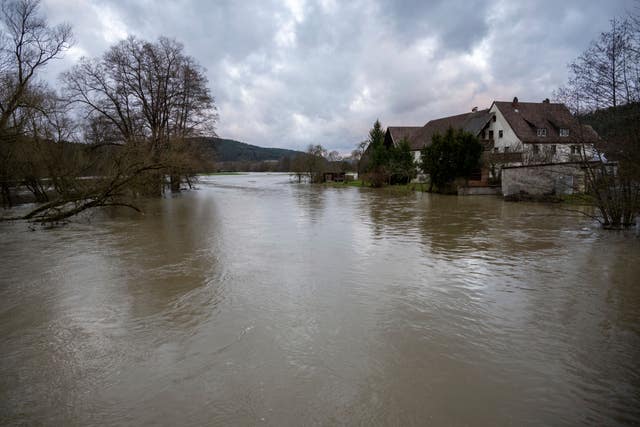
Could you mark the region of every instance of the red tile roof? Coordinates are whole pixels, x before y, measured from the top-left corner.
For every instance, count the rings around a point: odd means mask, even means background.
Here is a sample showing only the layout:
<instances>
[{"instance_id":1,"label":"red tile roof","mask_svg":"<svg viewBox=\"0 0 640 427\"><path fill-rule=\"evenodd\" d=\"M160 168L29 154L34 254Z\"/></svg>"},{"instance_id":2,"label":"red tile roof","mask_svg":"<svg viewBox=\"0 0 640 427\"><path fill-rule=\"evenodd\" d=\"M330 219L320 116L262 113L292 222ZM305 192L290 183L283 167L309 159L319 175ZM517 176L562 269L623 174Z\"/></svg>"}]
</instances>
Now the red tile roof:
<instances>
[{"instance_id":1,"label":"red tile roof","mask_svg":"<svg viewBox=\"0 0 640 427\"><path fill-rule=\"evenodd\" d=\"M387 129L387 137L390 136L391 138L391 143L396 144L400 143L403 139L407 139L411 148L415 149L412 147L417 146L421 143L422 139L420 132L423 127L409 127L389 126Z\"/></svg>"},{"instance_id":2,"label":"red tile roof","mask_svg":"<svg viewBox=\"0 0 640 427\"><path fill-rule=\"evenodd\" d=\"M543 102L539 103L525 102L513 102L495 101L494 104L502 114L519 139L524 143L547 143L560 144L583 143L592 143L598 140L598 135L591 127L583 125L573 116L564 104ZM547 137L537 136L537 131L540 127L547 129ZM560 137L560 129L569 129L569 136Z\"/></svg>"},{"instance_id":3,"label":"red tile roof","mask_svg":"<svg viewBox=\"0 0 640 427\"><path fill-rule=\"evenodd\" d=\"M420 150L426 145L430 144L435 133L444 134L449 127L456 129L462 129L472 133L477 136L482 129L490 119L489 110L484 110L466 113L442 118L429 121L424 127L388 127L387 132L391 137L394 144L399 143L403 138L407 139L412 150Z\"/></svg>"},{"instance_id":4,"label":"red tile roof","mask_svg":"<svg viewBox=\"0 0 640 427\"><path fill-rule=\"evenodd\" d=\"M489 109L456 115L433 120L430 121L424 126L422 135L429 145L430 144L434 135L437 134L444 134L450 127L456 130L461 129L477 136L490 119Z\"/></svg>"}]
</instances>

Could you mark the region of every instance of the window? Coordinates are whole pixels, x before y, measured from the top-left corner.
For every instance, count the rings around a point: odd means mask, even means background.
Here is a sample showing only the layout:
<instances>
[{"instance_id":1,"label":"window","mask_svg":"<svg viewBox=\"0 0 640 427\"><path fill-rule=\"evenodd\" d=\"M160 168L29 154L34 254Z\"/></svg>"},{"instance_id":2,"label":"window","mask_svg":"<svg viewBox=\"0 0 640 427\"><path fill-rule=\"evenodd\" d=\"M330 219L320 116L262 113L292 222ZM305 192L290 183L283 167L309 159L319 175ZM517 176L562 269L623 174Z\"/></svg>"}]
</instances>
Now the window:
<instances>
[{"instance_id":1,"label":"window","mask_svg":"<svg viewBox=\"0 0 640 427\"><path fill-rule=\"evenodd\" d=\"M505 146L504 148L504 152L506 153L510 151L510 147L509 146Z\"/></svg>"},{"instance_id":2,"label":"window","mask_svg":"<svg viewBox=\"0 0 640 427\"><path fill-rule=\"evenodd\" d=\"M492 117L492 121L495 122L496 122L497 119L495 113Z\"/></svg>"},{"instance_id":3,"label":"window","mask_svg":"<svg viewBox=\"0 0 640 427\"><path fill-rule=\"evenodd\" d=\"M563 128L562 127L559 131L559 136L562 137L568 137L569 135L569 129Z\"/></svg>"},{"instance_id":4,"label":"window","mask_svg":"<svg viewBox=\"0 0 640 427\"><path fill-rule=\"evenodd\" d=\"M552 154L556 154L556 145L551 145L550 148L550 150Z\"/></svg>"},{"instance_id":5,"label":"window","mask_svg":"<svg viewBox=\"0 0 640 427\"><path fill-rule=\"evenodd\" d=\"M486 139L486 132L484 129L481 134L481 138L484 139Z\"/></svg>"},{"instance_id":6,"label":"window","mask_svg":"<svg viewBox=\"0 0 640 427\"><path fill-rule=\"evenodd\" d=\"M503 130L499 130L498 132L499 136L499 138L503 138Z\"/></svg>"},{"instance_id":7,"label":"window","mask_svg":"<svg viewBox=\"0 0 640 427\"><path fill-rule=\"evenodd\" d=\"M537 136L540 137L546 137L547 135L547 129L545 128L538 128L537 131Z\"/></svg>"},{"instance_id":8,"label":"window","mask_svg":"<svg viewBox=\"0 0 640 427\"><path fill-rule=\"evenodd\" d=\"M579 145L572 145L571 148L571 154L580 154L581 152L581 146Z\"/></svg>"},{"instance_id":9,"label":"window","mask_svg":"<svg viewBox=\"0 0 640 427\"><path fill-rule=\"evenodd\" d=\"M537 144L533 144L533 145L532 149L534 154L538 154L540 152L540 148Z\"/></svg>"},{"instance_id":10,"label":"window","mask_svg":"<svg viewBox=\"0 0 640 427\"><path fill-rule=\"evenodd\" d=\"M491 130L489 132L489 139L492 140L494 139L494 132L495 131Z\"/></svg>"},{"instance_id":11,"label":"window","mask_svg":"<svg viewBox=\"0 0 640 427\"><path fill-rule=\"evenodd\" d=\"M494 152L497 152L495 153L499 152L499 147L494 147Z\"/></svg>"}]
</instances>

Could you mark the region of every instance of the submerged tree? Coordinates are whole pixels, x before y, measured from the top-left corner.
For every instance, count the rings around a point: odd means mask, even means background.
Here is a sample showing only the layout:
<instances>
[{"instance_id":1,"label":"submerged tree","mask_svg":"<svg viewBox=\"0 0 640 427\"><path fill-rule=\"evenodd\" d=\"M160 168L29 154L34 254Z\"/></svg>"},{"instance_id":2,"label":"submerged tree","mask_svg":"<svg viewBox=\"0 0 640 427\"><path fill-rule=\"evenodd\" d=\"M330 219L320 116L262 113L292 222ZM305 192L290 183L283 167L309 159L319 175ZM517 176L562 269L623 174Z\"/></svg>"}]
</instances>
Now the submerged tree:
<instances>
[{"instance_id":1,"label":"submerged tree","mask_svg":"<svg viewBox=\"0 0 640 427\"><path fill-rule=\"evenodd\" d=\"M181 182L191 185L193 173L203 169L200 145L193 137L214 135L214 125L217 118L214 102L203 70L178 42L165 38L152 42L131 38L117 43L99 58L81 60L79 64L63 75L64 93L59 95L37 79L38 72L70 47L71 31L67 24L51 28L40 14L38 0L5 1L2 6L1 27L2 46L0 53L0 173L3 201L11 204L11 191L21 184L32 191L36 201L44 203L21 218L44 222L60 221L92 207L120 205L136 208L131 199L140 194L157 195L164 191L165 176L169 178L172 190L179 190ZM76 124L70 120L69 108L79 108L72 116L79 117Z\"/></svg>"},{"instance_id":2,"label":"submerged tree","mask_svg":"<svg viewBox=\"0 0 640 427\"><path fill-rule=\"evenodd\" d=\"M606 228L622 228L634 225L638 214L640 214L640 103L633 103L606 109L594 111L581 117L583 121L592 125L599 133L602 140L595 148L595 155L583 150L581 154L585 172L587 192L599 213L594 217Z\"/></svg>"},{"instance_id":3,"label":"submerged tree","mask_svg":"<svg viewBox=\"0 0 640 427\"><path fill-rule=\"evenodd\" d=\"M207 85L207 80L202 69L193 58L186 55L180 42L162 37L154 43L131 37L116 44L100 58L83 60L70 71L64 74L65 92L71 102L81 105L92 122L92 132L110 137L110 143L139 145L145 161L149 164L163 165L162 170L170 174L172 190L178 190L181 182L192 172L190 153L184 141L189 137L214 135L214 125L217 117L213 98ZM159 193L163 188L160 174L150 187L146 189L149 193Z\"/></svg>"},{"instance_id":4,"label":"submerged tree","mask_svg":"<svg viewBox=\"0 0 640 427\"><path fill-rule=\"evenodd\" d=\"M594 146L594 153L583 151L581 157L584 167L588 192L598 212L595 218L608 228L621 228L633 225L640 208L640 21L638 16L631 16L624 19L613 19L608 31L601 33L580 56L569 65L570 74L567 85L556 91L556 97L571 107L582 122L591 125L600 135L601 141Z\"/></svg>"},{"instance_id":5,"label":"submerged tree","mask_svg":"<svg viewBox=\"0 0 640 427\"><path fill-rule=\"evenodd\" d=\"M319 144L315 145L309 145L304 157L304 167L308 177L312 183L318 183L322 182L325 166L327 162L326 158L328 154L327 150L322 145Z\"/></svg>"},{"instance_id":6,"label":"submerged tree","mask_svg":"<svg viewBox=\"0 0 640 427\"><path fill-rule=\"evenodd\" d=\"M45 145L43 141L58 141L67 136L68 123L63 105L43 81L39 80L39 74L50 62L62 56L64 52L70 48L72 41L71 27L66 23L51 27L39 13L40 2L36 0L3 1L0 19L0 179L3 203L12 205L12 186L21 182L31 190L38 201L45 201L47 196L40 178L50 165L61 166L48 162L52 157L45 152L50 146Z\"/></svg>"}]
</instances>

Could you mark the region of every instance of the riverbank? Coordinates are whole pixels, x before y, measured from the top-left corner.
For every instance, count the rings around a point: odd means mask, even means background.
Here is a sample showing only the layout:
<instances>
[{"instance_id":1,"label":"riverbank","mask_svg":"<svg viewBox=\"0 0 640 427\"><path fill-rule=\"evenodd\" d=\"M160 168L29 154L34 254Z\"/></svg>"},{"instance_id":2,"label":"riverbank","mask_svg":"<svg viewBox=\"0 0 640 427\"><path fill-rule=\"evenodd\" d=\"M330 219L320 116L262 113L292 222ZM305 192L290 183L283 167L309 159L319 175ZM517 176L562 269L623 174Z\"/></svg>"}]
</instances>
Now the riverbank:
<instances>
[{"instance_id":1,"label":"riverbank","mask_svg":"<svg viewBox=\"0 0 640 427\"><path fill-rule=\"evenodd\" d=\"M427 184L415 183L411 183L407 184L401 184L387 185L383 187L379 187L378 189L400 193L419 192L425 192L428 188ZM334 188L356 187L367 188L374 188L360 180L351 180L353 181L337 182L327 182L322 184L322 185Z\"/></svg>"},{"instance_id":2,"label":"riverbank","mask_svg":"<svg viewBox=\"0 0 640 427\"><path fill-rule=\"evenodd\" d=\"M595 206L593 199L590 195L586 194L558 195L545 195L539 196L524 194L515 196L505 197L504 200L511 202L523 202L549 204L563 204L575 206L584 206L591 207ZM424 183L411 183L405 184L388 185L380 188L380 189L397 193L424 192L428 192L428 185ZM366 188L374 188L364 183L361 179L345 182L331 182L323 183L324 186L335 188L357 187Z\"/></svg>"}]
</instances>

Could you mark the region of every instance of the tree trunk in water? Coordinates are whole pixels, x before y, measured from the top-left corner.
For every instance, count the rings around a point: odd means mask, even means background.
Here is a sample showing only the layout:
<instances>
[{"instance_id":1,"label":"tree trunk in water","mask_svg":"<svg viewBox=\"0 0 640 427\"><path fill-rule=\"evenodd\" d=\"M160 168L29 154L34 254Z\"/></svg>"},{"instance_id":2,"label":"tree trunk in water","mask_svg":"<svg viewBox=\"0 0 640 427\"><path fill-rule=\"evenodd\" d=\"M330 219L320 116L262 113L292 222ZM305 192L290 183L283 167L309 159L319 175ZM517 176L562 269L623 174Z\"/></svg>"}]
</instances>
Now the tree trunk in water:
<instances>
[{"instance_id":1,"label":"tree trunk in water","mask_svg":"<svg viewBox=\"0 0 640 427\"><path fill-rule=\"evenodd\" d=\"M33 177L25 178L24 184L31 192L34 195L36 202L41 203L48 202L49 200L48 196L46 193L46 191L38 179Z\"/></svg>"},{"instance_id":2,"label":"tree trunk in water","mask_svg":"<svg viewBox=\"0 0 640 427\"><path fill-rule=\"evenodd\" d=\"M165 182L164 179L164 174L156 172L148 173L148 176L144 176L142 181L141 181L137 191L137 194L149 197L159 197L163 195Z\"/></svg>"},{"instance_id":3,"label":"tree trunk in water","mask_svg":"<svg viewBox=\"0 0 640 427\"><path fill-rule=\"evenodd\" d=\"M180 192L180 188L181 180L179 175L172 174L170 177L170 181L171 191L174 192Z\"/></svg>"},{"instance_id":4,"label":"tree trunk in water","mask_svg":"<svg viewBox=\"0 0 640 427\"><path fill-rule=\"evenodd\" d=\"M2 182L1 186L2 198L2 202L3 206L8 207L12 207L13 203L12 199L11 190L9 184L5 181L6 182Z\"/></svg>"}]
</instances>

